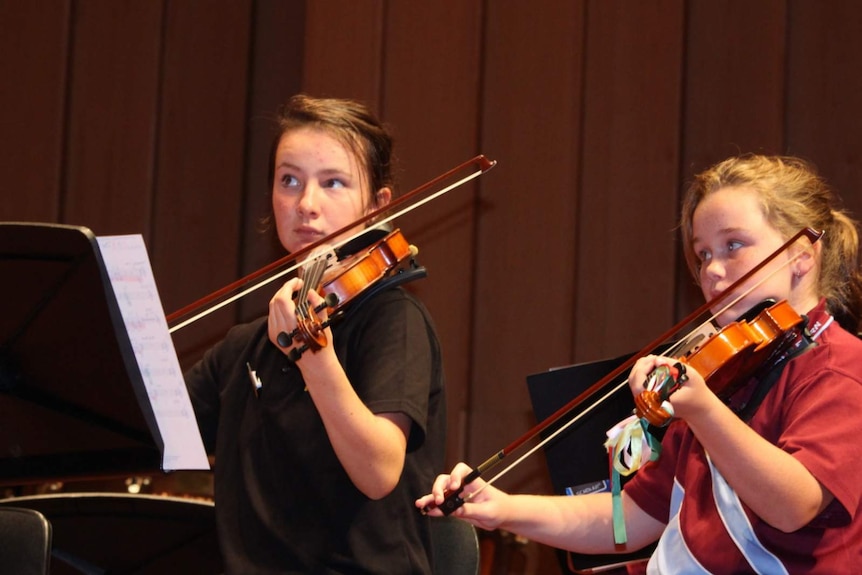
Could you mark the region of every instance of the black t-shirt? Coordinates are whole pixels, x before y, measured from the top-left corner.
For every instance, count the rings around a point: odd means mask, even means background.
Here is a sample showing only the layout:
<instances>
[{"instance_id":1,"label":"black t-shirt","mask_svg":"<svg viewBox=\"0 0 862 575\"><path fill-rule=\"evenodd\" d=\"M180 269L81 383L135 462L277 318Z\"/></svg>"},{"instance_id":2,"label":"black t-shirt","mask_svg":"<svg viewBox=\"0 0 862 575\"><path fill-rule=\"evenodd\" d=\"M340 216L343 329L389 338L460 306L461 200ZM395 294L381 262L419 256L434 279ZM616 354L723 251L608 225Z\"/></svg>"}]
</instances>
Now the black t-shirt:
<instances>
[{"instance_id":1,"label":"black t-shirt","mask_svg":"<svg viewBox=\"0 0 862 575\"><path fill-rule=\"evenodd\" d=\"M438 341L431 319L421 303L400 287L380 292L347 313L332 327L336 353L359 397L372 412L401 412L412 420L404 470L396 489L382 500L370 500L353 485L336 456L299 371L268 339L266 317L234 328L185 375L207 450L215 453L215 500L219 537L227 573L373 573L402 574L430 573L430 538L427 521L413 506L414 499L428 490L444 462L446 420L442 366ZM254 370L263 385L256 395L248 369Z\"/></svg>"}]
</instances>

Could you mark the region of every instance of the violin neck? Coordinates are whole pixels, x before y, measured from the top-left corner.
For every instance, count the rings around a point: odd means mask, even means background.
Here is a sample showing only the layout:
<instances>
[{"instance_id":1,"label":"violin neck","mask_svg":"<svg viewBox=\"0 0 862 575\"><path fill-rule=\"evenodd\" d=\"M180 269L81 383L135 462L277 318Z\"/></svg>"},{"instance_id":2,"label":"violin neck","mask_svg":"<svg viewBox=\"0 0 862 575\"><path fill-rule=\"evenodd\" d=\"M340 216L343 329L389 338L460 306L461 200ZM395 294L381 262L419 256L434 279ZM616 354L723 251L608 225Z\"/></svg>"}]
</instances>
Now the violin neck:
<instances>
[{"instance_id":1,"label":"violin neck","mask_svg":"<svg viewBox=\"0 0 862 575\"><path fill-rule=\"evenodd\" d=\"M305 266L300 271L300 276L303 280L303 284L298 293L296 301L298 312L304 317L308 316L309 305L307 299L308 291L313 288L315 289L320 285L324 272L327 267L326 259L327 255L316 258Z\"/></svg>"}]
</instances>

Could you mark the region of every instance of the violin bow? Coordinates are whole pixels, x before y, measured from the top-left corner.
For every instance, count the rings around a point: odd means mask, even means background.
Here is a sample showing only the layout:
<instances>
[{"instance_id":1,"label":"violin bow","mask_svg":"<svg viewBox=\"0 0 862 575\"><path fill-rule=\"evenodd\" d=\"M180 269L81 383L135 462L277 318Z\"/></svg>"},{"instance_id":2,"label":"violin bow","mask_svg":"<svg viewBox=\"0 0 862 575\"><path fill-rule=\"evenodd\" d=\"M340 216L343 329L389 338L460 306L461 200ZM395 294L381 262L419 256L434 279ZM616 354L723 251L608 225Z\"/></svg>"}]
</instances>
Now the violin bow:
<instances>
[{"instance_id":1,"label":"violin bow","mask_svg":"<svg viewBox=\"0 0 862 575\"><path fill-rule=\"evenodd\" d=\"M259 269L196 301L168 315L166 319L169 325L190 314L195 314L169 327L169 333L176 331L276 280L292 272L302 265L303 258L340 235L358 226L413 200L433 187L463 171L471 166L476 166L476 170L436 192L382 219L376 225L382 225L462 185L483 174L495 166L496 162L480 154L393 200L388 204L372 211L315 242ZM226 298L230 294L293 261L298 262ZM365 229L331 246L335 250L362 234Z\"/></svg>"},{"instance_id":2,"label":"violin bow","mask_svg":"<svg viewBox=\"0 0 862 575\"><path fill-rule=\"evenodd\" d=\"M465 476L458 490L444 492L444 500L440 505L428 504L420 510L424 514L436 507L440 509L444 515L449 515L471 498L478 494L485 486L490 485L557 435L591 411L628 382L624 381L606 393L583 411L495 476L487 481L482 488L472 493L465 499L460 496L465 486L471 483L493 468L509 455L598 393L631 367L641 357L650 353L695 320L735 291L769 263L804 236L814 245L825 233L807 227L798 232L777 249L713 299L706 302L685 318L606 375L521 436L487 459Z\"/></svg>"}]
</instances>

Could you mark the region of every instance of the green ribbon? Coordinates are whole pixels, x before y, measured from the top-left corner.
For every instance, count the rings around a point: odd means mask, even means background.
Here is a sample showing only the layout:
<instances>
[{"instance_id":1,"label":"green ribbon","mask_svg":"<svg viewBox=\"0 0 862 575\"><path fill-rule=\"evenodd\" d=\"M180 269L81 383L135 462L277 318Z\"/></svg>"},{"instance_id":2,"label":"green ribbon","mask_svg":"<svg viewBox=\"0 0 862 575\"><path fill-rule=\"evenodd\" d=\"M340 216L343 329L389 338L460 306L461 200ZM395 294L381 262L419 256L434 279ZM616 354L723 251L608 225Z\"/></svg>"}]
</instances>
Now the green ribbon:
<instances>
[{"instance_id":1,"label":"green ribbon","mask_svg":"<svg viewBox=\"0 0 862 575\"><path fill-rule=\"evenodd\" d=\"M632 416L608 431L608 439L604 444L609 453L611 478L614 540L616 544L624 544L627 540L621 494L621 476L629 476L642 467L646 462L643 457L649 452L648 462L658 460L662 445L648 432L648 421L644 418L639 418Z\"/></svg>"}]
</instances>

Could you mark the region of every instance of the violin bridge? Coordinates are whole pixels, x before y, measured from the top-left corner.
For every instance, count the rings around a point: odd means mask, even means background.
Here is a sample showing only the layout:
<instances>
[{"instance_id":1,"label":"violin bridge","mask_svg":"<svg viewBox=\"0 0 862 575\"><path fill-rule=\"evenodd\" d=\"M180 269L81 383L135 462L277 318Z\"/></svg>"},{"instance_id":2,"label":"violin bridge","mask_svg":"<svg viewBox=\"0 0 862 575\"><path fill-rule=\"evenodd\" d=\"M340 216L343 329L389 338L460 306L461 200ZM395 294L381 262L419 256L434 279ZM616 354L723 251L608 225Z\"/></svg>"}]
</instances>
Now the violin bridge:
<instances>
[{"instance_id":1,"label":"violin bridge","mask_svg":"<svg viewBox=\"0 0 862 575\"><path fill-rule=\"evenodd\" d=\"M676 346L678 351L673 355L678 358L683 358L687 357L698 350L704 343L717 333L717 330L711 322L706 322L688 334L684 339L677 342Z\"/></svg>"}]
</instances>

